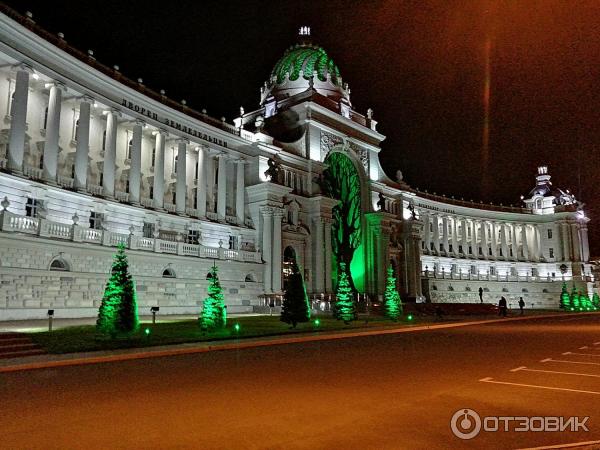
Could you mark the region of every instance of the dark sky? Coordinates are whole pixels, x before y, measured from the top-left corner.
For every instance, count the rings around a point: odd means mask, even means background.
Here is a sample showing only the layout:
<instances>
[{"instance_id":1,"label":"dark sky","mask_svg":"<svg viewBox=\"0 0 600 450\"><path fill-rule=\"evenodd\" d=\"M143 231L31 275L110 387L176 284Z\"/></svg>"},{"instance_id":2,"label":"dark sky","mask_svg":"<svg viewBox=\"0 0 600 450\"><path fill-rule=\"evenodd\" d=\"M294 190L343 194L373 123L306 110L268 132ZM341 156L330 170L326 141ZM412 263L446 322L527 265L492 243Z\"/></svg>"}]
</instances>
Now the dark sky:
<instances>
[{"instance_id":1,"label":"dark sky","mask_svg":"<svg viewBox=\"0 0 600 450\"><path fill-rule=\"evenodd\" d=\"M411 186L468 199L515 203L532 188L537 165L548 164L555 185L576 193L587 205L588 215L600 224L600 188L597 180L600 158L600 2L540 0L514 1L441 0L399 1L228 1L115 1L75 2L18 0L6 2L21 13L31 9L38 24L53 32L63 32L68 42L81 50L93 49L98 60L110 66L116 63L129 78L143 77L146 86L165 90L172 99L186 99L190 106L232 119L243 105L248 112L258 106L259 88L286 47L294 43L298 26L310 25L314 42L322 45L335 60L345 81L351 86L353 106L361 113L372 107L381 132L387 136L380 159L392 178L399 167ZM485 37L491 38L490 154L488 171L491 189L482 189L482 140ZM591 225L592 255L600 255L600 226Z\"/></svg>"}]
</instances>

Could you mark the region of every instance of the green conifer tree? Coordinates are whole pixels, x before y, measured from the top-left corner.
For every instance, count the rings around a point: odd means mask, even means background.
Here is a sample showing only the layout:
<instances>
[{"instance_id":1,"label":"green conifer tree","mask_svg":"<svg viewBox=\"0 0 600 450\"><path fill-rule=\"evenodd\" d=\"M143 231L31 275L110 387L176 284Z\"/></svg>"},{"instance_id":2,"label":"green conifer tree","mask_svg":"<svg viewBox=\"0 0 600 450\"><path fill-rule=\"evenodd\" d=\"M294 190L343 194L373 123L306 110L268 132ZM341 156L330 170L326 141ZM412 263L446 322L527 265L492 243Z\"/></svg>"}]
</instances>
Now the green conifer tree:
<instances>
[{"instance_id":1,"label":"green conifer tree","mask_svg":"<svg viewBox=\"0 0 600 450\"><path fill-rule=\"evenodd\" d=\"M566 283L563 283L562 288L560 300L560 308L562 308L566 311L569 311L571 306L570 296L569 296L567 287Z\"/></svg>"},{"instance_id":2,"label":"green conifer tree","mask_svg":"<svg viewBox=\"0 0 600 450\"><path fill-rule=\"evenodd\" d=\"M139 321L137 307L137 299L135 285L128 270L128 263L125 251L125 245L119 245L112 266L112 273L107 283L99 311L96 327L100 333L114 335L118 333L130 333L136 331L139 327Z\"/></svg>"},{"instance_id":3,"label":"green conifer tree","mask_svg":"<svg viewBox=\"0 0 600 450\"><path fill-rule=\"evenodd\" d=\"M578 311L580 310L580 303L579 296L575 287L574 285L571 294L571 310Z\"/></svg>"},{"instance_id":4,"label":"green conifer tree","mask_svg":"<svg viewBox=\"0 0 600 450\"><path fill-rule=\"evenodd\" d=\"M395 279L393 268L390 266L387 271L387 275L385 297L385 315L392 320L395 321L398 319L402 312L402 305L400 296L396 288L396 277Z\"/></svg>"},{"instance_id":5,"label":"green conifer tree","mask_svg":"<svg viewBox=\"0 0 600 450\"><path fill-rule=\"evenodd\" d=\"M588 295L586 294L582 294L581 290L580 292L579 290L580 308L581 310L585 310L588 311L592 309L592 304L590 299Z\"/></svg>"},{"instance_id":6,"label":"green conifer tree","mask_svg":"<svg viewBox=\"0 0 600 450\"><path fill-rule=\"evenodd\" d=\"M291 268L292 272L288 279L287 286L284 297L280 319L282 322L290 324L295 328L298 323L310 321L310 306L302 274L295 261Z\"/></svg>"},{"instance_id":7,"label":"green conifer tree","mask_svg":"<svg viewBox=\"0 0 600 450\"><path fill-rule=\"evenodd\" d=\"M339 277L336 295L335 308L335 317L339 320L343 320L346 325L357 318L357 314L352 292L346 271L345 263L340 263L339 268L341 269L338 273Z\"/></svg>"},{"instance_id":8,"label":"green conifer tree","mask_svg":"<svg viewBox=\"0 0 600 450\"><path fill-rule=\"evenodd\" d=\"M202 310L199 318L199 322L202 330L213 330L223 328L226 326L226 310L224 302L224 297L222 293L222 288L218 276L218 270L215 264L210 270L209 285L207 289L208 295L204 300Z\"/></svg>"},{"instance_id":9,"label":"green conifer tree","mask_svg":"<svg viewBox=\"0 0 600 450\"><path fill-rule=\"evenodd\" d=\"M596 309L600 308L600 297L598 293L596 292L595 291L592 298L592 302L595 309Z\"/></svg>"}]
</instances>

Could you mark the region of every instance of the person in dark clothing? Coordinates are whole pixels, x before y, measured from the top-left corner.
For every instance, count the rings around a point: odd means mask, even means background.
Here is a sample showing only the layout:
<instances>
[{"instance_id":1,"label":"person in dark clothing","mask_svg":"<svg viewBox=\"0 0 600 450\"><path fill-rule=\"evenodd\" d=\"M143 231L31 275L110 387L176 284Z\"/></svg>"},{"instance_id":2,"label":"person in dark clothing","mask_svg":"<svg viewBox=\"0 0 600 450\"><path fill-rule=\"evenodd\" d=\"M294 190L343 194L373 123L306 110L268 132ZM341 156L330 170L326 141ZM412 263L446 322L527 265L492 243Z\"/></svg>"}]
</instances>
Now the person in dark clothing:
<instances>
[{"instance_id":1,"label":"person in dark clothing","mask_svg":"<svg viewBox=\"0 0 600 450\"><path fill-rule=\"evenodd\" d=\"M523 315L524 313L524 309L525 303L523 299L523 297L520 297L518 304L520 309L520 315Z\"/></svg>"},{"instance_id":2,"label":"person in dark clothing","mask_svg":"<svg viewBox=\"0 0 600 450\"><path fill-rule=\"evenodd\" d=\"M483 289L481 286L478 291L479 293L480 303L483 303Z\"/></svg>"},{"instance_id":3,"label":"person in dark clothing","mask_svg":"<svg viewBox=\"0 0 600 450\"><path fill-rule=\"evenodd\" d=\"M502 296L499 302L499 315L505 317L507 316L507 302L505 298L505 297Z\"/></svg>"}]
</instances>

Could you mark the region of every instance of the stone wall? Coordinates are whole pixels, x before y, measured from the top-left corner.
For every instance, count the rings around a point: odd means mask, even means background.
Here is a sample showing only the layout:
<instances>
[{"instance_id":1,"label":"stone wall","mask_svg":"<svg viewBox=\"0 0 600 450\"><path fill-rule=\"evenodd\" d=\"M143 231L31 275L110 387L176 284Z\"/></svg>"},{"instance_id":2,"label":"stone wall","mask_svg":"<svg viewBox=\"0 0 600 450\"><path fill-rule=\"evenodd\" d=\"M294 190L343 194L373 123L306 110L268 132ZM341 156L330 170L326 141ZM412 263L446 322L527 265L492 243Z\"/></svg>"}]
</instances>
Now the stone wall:
<instances>
[{"instance_id":1,"label":"stone wall","mask_svg":"<svg viewBox=\"0 0 600 450\"><path fill-rule=\"evenodd\" d=\"M55 317L86 317L95 316L108 278L115 249L90 245L56 241L22 235L0 236L0 320L35 318L44 318L48 309L55 309ZM149 306L160 306L162 314L198 314L208 284L206 276L214 261L209 259L150 253L127 250L130 269L136 283L140 313L149 313ZM229 313L252 312L252 306L258 304L258 297L263 292L262 279L262 265L235 261L216 260ZM66 271L50 270L50 265L55 258L64 261L70 270ZM164 278L163 273L169 267L175 274L176 278Z\"/></svg>"},{"instance_id":2,"label":"stone wall","mask_svg":"<svg viewBox=\"0 0 600 450\"><path fill-rule=\"evenodd\" d=\"M424 294L428 301L435 303L480 303L478 291L480 287L484 289L483 296L484 303L492 303L497 304L502 295L513 308L518 308L519 297L523 297L527 308L541 308L558 309L563 281L538 282L530 281L515 282L464 280L439 279L423 278L422 281ZM576 281L576 286L583 293L592 293L592 285ZM573 281L568 281L567 285L570 291L573 285Z\"/></svg>"}]
</instances>

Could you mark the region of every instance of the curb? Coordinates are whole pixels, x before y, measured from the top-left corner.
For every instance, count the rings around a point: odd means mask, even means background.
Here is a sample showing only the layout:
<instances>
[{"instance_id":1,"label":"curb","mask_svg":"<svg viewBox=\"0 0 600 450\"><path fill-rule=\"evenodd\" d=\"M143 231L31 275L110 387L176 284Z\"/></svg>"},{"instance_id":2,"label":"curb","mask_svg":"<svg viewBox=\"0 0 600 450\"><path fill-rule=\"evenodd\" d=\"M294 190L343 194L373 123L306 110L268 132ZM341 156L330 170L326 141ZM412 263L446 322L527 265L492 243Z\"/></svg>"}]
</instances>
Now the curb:
<instances>
[{"instance_id":1,"label":"curb","mask_svg":"<svg viewBox=\"0 0 600 450\"><path fill-rule=\"evenodd\" d=\"M326 334L257 340L250 341L207 345L193 348L174 348L162 350L147 350L131 353L84 357L80 357L9 365L0 367L0 373L4 373L60 367L82 365L100 364L104 363L184 355L209 352L264 347L268 346L353 338L424 331L462 327L503 322L563 317L573 317L572 313L565 314L530 316L494 319L431 325L426 325L392 329L346 332ZM579 316L587 316L595 313L580 313ZM182 344L189 345L194 343Z\"/></svg>"}]
</instances>

